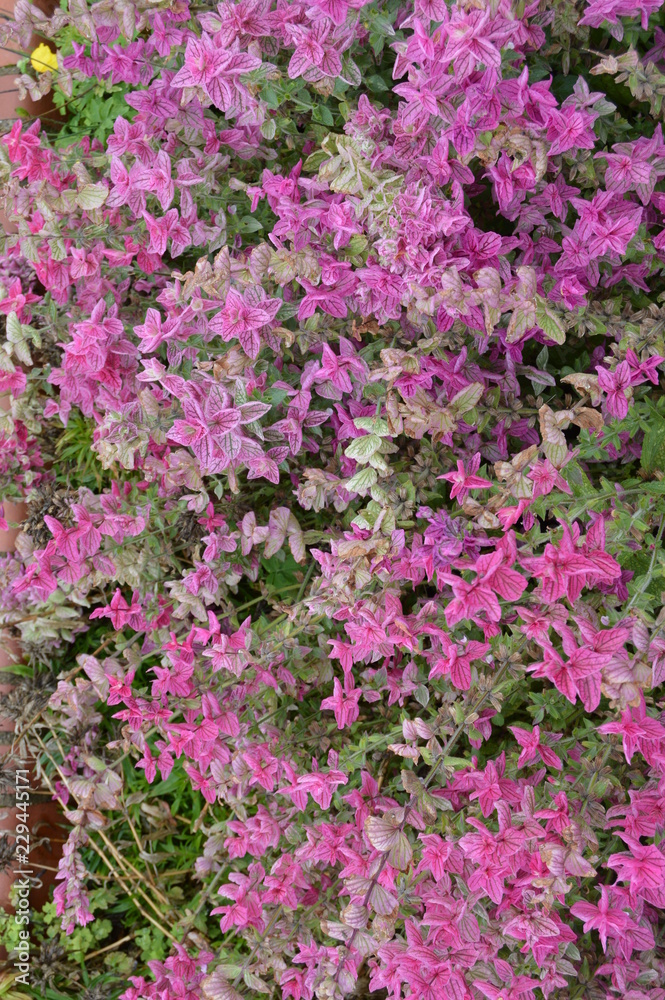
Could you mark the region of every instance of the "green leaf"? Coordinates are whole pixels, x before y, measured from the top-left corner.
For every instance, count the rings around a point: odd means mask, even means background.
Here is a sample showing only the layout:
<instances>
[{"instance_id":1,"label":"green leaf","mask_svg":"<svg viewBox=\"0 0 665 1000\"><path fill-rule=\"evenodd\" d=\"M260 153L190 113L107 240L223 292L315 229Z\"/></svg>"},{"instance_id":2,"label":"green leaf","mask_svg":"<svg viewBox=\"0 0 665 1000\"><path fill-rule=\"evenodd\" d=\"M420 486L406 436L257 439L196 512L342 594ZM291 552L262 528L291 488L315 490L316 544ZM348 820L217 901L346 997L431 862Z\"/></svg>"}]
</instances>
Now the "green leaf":
<instances>
[{"instance_id":1,"label":"green leaf","mask_svg":"<svg viewBox=\"0 0 665 1000\"><path fill-rule=\"evenodd\" d=\"M665 420L654 408L649 417L649 428L644 436L641 457L641 468L648 473L652 473L656 470L665 471Z\"/></svg>"},{"instance_id":2,"label":"green leaf","mask_svg":"<svg viewBox=\"0 0 665 1000\"><path fill-rule=\"evenodd\" d=\"M446 756L442 758L444 767L449 768L460 768L469 766L469 761L463 758L456 757L450 756Z\"/></svg>"},{"instance_id":3,"label":"green leaf","mask_svg":"<svg viewBox=\"0 0 665 1000\"><path fill-rule=\"evenodd\" d=\"M419 703L424 707L426 707L429 701L429 692L426 686L421 684L414 690L414 696Z\"/></svg>"},{"instance_id":4,"label":"green leaf","mask_svg":"<svg viewBox=\"0 0 665 1000\"><path fill-rule=\"evenodd\" d=\"M346 483L346 489L365 497L378 480L378 474L376 470L372 468L364 468L359 471L350 479Z\"/></svg>"},{"instance_id":5,"label":"green leaf","mask_svg":"<svg viewBox=\"0 0 665 1000\"><path fill-rule=\"evenodd\" d=\"M390 432L388 424L383 418L377 417L358 417L354 419L354 424L358 429L367 431L381 437L388 437Z\"/></svg>"},{"instance_id":6,"label":"green leaf","mask_svg":"<svg viewBox=\"0 0 665 1000\"><path fill-rule=\"evenodd\" d=\"M641 551L621 555L620 562L622 569L632 571L634 575L631 586L636 585L639 589L640 583L647 578L651 560L650 555L646 552ZM659 579L652 579L645 588L646 593L658 599L663 588Z\"/></svg>"},{"instance_id":7,"label":"green leaf","mask_svg":"<svg viewBox=\"0 0 665 1000\"><path fill-rule=\"evenodd\" d=\"M272 992L271 987L266 984L262 979L248 970L243 973L244 981L248 988L263 993L268 993Z\"/></svg>"},{"instance_id":8,"label":"green leaf","mask_svg":"<svg viewBox=\"0 0 665 1000\"><path fill-rule=\"evenodd\" d=\"M101 183L86 185L77 193L76 200L79 207L84 210L92 210L101 207L105 202L108 196L108 190L105 185Z\"/></svg>"},{"instance_id":9,"label":"green leaf","mask_svg":"<svg viewBox=\"0 0 665 1000\"><path fill-rule=\"evenodd\" d=\"M362 75L360 69L352 58L347 56L342 59L342 76L351 86L358 87L362 84Z\"/></svg>"},{"instance_id":10,"label":"green leaf","mask_svg":"<svg viewBox=\"0 0 665 1000\"><path fill-rule=\"evenodd\" d=\"M385 36L377 32L373 31L369 33L369 41L375 56L378 60L382 52L385 45Z\"/></svg>"},{"instance_id":11,"label":"green leaf","mask_svg":"<svg viewBox=\"0 0 665 1000\"><path fill-rule=\"evenodd\" d=\"M264 86L261 90L261 97L266 103L270 109L275 110L281 105L281 99L280 97L272 86Z\"/></svg>"},{"instance_id":12,"label":"green leaf","mask_svg":"<svg viewBox=\"0 0 665 1000\"><path fill-rule=\"evenodd\" d=\"M397 841L391 849L389 855L389 861L392 866L402 871L406 869L412 858L413 854L411 845L405 833L400 832L397 838Z\"/></svg>"},{"instance_id":13,"label":"green leaf","mask_svg":"<svg viewBox=\"0 0 665 1000\"><path fill-rule=\"evenodd\" d=\"M380 93L389 91L389 86L381 76L377 74L372 74L366 78L365 82L369 89L374 93Z\"/></svg>"},{"instance_id":14,"label":"green leaf","mask_svg":"<svg viewBox=\"0 0 665 1000\"><path fill-rule=\"evenodd\" d=\"M536 300L536 321L538 325L546 335L546 336L560 345L564 345L566 338L566 333L562 320L555 310L541 297L537 295Z\"/></svg>"},{"instance_id":15,"label":"green leaf","mask_svg":"<svg viewBox=\"0 0 665 1000\"><path fill-rule=\"evenodd\" d=\"M513 310L506 331L506 342L510 344L518 342L524 335L528 329L534 325L535 319L535 307L531 301L522 301L517 304Z\"/></svg>"},{"instance_id":16,"label":"green leaf","mask_svg":"<svg viewBox=\"0 0 665 1000\"><path fill-rule=\"evenodd\" d=\"M18 663L12 663L0 668L0 673L7 673L18 676L33 677L34 672L34 668L26 664Z\"/></svg>"},{"instance_id":17,"label":"green leaf","mask_svg":"<svg viewBox=\"0 0 665 1000\"><path fill-rule=\"evenodd\" d=\"M363 462L367 462L370 457L381 447L381 438L375 434L369 434L362 437L354 439L345 451L345 455L350 458Z\"/></svg>"},{"instance_id":18,"label":"green leaf","mask_svg":"<svg viewBox=\"0 0 665 1000\"><path fill-rule=\"evenodd\" d=\"M328 153L323 149L317 149L306 158L305 163L305 170L318 170L322 163L324 163L330 159L330 153Z\"/></svg>"},{"instance_id":19,"label":"green leaf","mask_svg":"<svg viewBox=\"0 0 665 1000\"><path fill-rule=\"evenodd\" d=\"M368 239L362 234L354 234L351 238L347 246L348 252L353 256L361 254L368 248Z\"/></svg>"},{"instance_id":20,"label":"green leaf","mask_svg":"<svg viewBox=\"0 0 665 1000\"><path fill-rule=\"evenodd\" d=\"M478 382L474 382L456 394L450 402L448 407L457 415L462 415L467 413L475 407L480 400L483 394L484 388L482 384Z\"/></svg>"},{"instance_id":21,"label":"green leaf","mask_svg":"<svg viewBox=\"0 0 665 1000\"><path fill-rule=\"evenodd\" d=\"M565 467L562 474L572 489L575 497L580 497L591 498L595 497L596 492L589 478L577 461L571 460Z\"/></svg>"},{"instance_id":22,"label":"green leaf","mask_svg":"<svg viewBox=\"0 0 665 1000\"><path fill-rule=\"evenodd\" d=\"M391 37L395 35L395 31L390 21L384 16L374 12L371 21L372 32L387 37Z\"/></svg>"},{"instance_id":23,"label":"green leaf","mask_svg":"<svg viewBox=\"0 0 665 1000\"><path fill-rule=\"evenodd\" d=\"M312 116L313 120L327 126L333 126L334 120L332 113L325 105L318 105L313 109Z\"/></svg>"},{"instance_id":24,"label":"green leaf","mask_svg":"<svg viewBox=\"0 0 665 1000\"><path fill-rule=\"evenodd\" d=\"M21 325L16 312L13 311L8 314L6 322L7 339L12 343L16 343L23 339Z\"/></svg>"},{"instance_id":25,"label":"green leaf","mask_svg":"<svg viewBox=\"0 0 665 1000\"><path fill-rule=\"evenodd\" d=\"M259 231L263 229L263 226L258 219L247 215L241 218L238 227L241 232L250 233Z\"/></svg>"}]
</instances>

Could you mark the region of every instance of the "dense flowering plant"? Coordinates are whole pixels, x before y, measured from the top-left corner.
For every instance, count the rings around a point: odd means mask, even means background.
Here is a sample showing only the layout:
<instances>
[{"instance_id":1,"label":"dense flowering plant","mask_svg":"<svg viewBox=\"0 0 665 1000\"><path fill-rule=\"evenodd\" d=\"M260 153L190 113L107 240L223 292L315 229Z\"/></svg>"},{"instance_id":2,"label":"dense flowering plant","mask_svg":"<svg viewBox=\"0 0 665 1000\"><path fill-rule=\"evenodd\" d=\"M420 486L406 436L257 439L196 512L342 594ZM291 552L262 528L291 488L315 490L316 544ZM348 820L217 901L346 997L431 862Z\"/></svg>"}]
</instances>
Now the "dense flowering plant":
<instances>
[{"instance_id":1,"label":"dense flowering plant","mask_svg":"<svg viewBox=\"0 0 665 1000\"><path fill-rule=\"evenodd\" d=\"M1 417L0 498L29 502L16 553L0 560L0 623L21 641L27 660L17 671L17 747L32 747L70 826L53 897L63 936L46 914L43 944L66 950L68 938L125 1000L226 1000L263 995L302 1000L371 996L423 1000L665 1000L665 561L661 544L665 520L665 144L659 119L665 87L665 12L660 0L221 0L63 0L50 19L26 0L17 0L15 21L2 27L4 43L26 51L36 30L45 40L37 69L26 64L21 86L77 108L58 134L21 120L0 141L0 172L8 221L2 260L0 384L10 407ZM82 135L81 117L87 94L122 105L113 122Z\"/></svg>"}]
</instances>

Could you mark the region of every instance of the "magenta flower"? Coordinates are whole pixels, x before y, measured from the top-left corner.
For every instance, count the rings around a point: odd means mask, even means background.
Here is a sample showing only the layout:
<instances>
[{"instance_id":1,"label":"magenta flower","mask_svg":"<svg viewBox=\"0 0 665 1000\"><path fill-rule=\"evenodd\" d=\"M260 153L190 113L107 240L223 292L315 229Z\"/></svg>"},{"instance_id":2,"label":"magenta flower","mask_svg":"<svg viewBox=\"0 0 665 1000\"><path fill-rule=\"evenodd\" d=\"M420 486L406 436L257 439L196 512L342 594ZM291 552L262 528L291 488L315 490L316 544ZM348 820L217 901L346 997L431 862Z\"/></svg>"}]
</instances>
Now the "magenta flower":
<instances>
[{"instance_id":1,"label":"magenta flower","mask_svg":"<svg viewBox=\"0 0 665 1000\"><path fill-rule=\"evenodd\" d=\"M606 393L606 403L609 414L618 419L622 419L628 415L629 401L632 395L630 391L633 384L633 378L628 362L621 362L613 373L597 365L598 387Z\"/></svg>"},{"instance_id":2,"label":"magenta flower","mask_svg":"<svg viewBox=\"0 0 665 1000\"><path fill-rule=\"evenodd\" d=\"M355 690L353 678L349 673L344 677L344 688L337 678L334 679L334 694L321 702L321 710L330 710L334 711L338 729L343 729L356 721L359 715L358 703L363 690Z\"/></svg>"},{"instance_id":3,"label":"magenta flower","mask_svg":"<svg viewBox=\"0 0 665 1000\"><path fill-rule=\"evenodd\" d=\"M344 271L338 279L328 284L314 285L308 280L304 278L299 280L306 293L301 301L298 313L298 319L303 320L313 316L317 307L332 317L342 318L346 317L348 312L348 301L356 290L357 282L356 276L348 271Z\"/></svg>"},{"instance_id":4,"label":"magenta flower","mask_svg":"<svg viewBox=\"0 0 665 1000\"><path fill-rule=\"evenodd\" d=\"M468 463L458 460L457 465L457 471L445 474L436 478L452 482L451 499L458 498L458 503L463 504L470 491L476 489L486 489L492 486L491 482L475 475L480 467L481 457L480 453L476 453Z\"/></svg>"},{"instance_id":5,"label":"magenta flower","mask_svg":"<svg viewBox=\"0 0 665 1000\"><path fill-rule=\"evenodd\" d=\"M534 482L533 499L539 496L548 494L555 488L572 496L572 491L566 480L562 477L558 469L556 469L548 459L546 459L533 465L528 474L528 478Z\"/></svg>"},{"instance_id":6,"label":"magenta flower","mask_svg":"<svg viewBox=\"0 0 665 1000\"><path fill-rule=\"evenodd\" d=\"M634 719L634 711L627 707L622 714L620 721L613 721L602 724L598 727L598 731L602 733L621 734L623 743L623 748L626 760L630 763L636 750L648 751L646 744L656 741L660 743L665 739L665 727L657 720L644 715L640 718Z\"/></svg>"},{"instance_id":7,"label":"magenta flower","mask_svg":"<svg viewBox=\"0 0 665 1000\"><path fill-rule=\"evenodd\" d=\"M579 695L588 711L595 709L600 699L600 673L603 667L609 663L612 654L599 653L586 647L572 649L568 660L564 660L554 648L548 645L543 648L543 660L530 665L528 669L536 678L544 677L550 680L555 686L573 704Z\"/></svg>"},{"instance_id":8,"label":"magenta flower","mask_svg":"<svg viewBox=\"0 0 665 1000\"><path fill-rule=\"evenodd\" d=\"M137 591L132 598L132 603L128 604L119 588L117 588L109 606L97 608L90 615L90 619L109 617L115 630L120 630L127 625L138 631L142 626L143 617L141 606L137 599Z\"/></svg>"},{"instance_id":9,"label":"magenta flower","mask_svg":"<svg viewBox=\"0 0 665 1000\"><path fill-rule=\"evenodd\" d=\"M561 760L547 744L541 742L540 735L540 727L535 725L531 733L521 727L513 726L509 727L515 738L522 749L516 766L521 767L535 759L539 758L548 766L561 770L563 766ZM549 739L557 740L561 738L561 734L548 734Z\"/></svg>"},{"instance_id":10,"label":"magenta flower","mask_svg":"<svg viewBox=\"0 0 665 1000\"><path fill-rule=\"evenodd\" d=\"M440 638L443 648L444 656L437 659L430 670L429 679L450 674L451 681L456 688L467 691L471 685L471 663L487 654L490 650L489 644L475 641L471 641L464 643L454 643L444 632Z\"/></svg>"},{"instance_id":11,"label":"magenta flower","mask_svg":"<svg viewBox=\"0 0 665 1000\"><path fill-rule=\"evenodd\" d=\"M607 866L616 870L618 881L629 883L631 896L636 897L646 892L655 894L655 899L663 899L665 884L665 856L656 845L644 845L634 838L624 833L618 833L629 848L630 853L614 853L607 859Z\"/></svg>"},{"instance_id":12,"label":"magenta flower","mask_svg":"<svg viewBox=\"0 0 665 1000\"><path fill-rule=\"evenodd\" d=\"M173 78L170 84L174 87L200 87L214 100L222 94L226 97L227 82L220 83L220 77L231 78L250 71L260 66L260 60L248 54L216 46L210 36L205 34L200 38L190 38L187 43L183 67Z\"/></svg>"},{"instance_id":13,"label":"magenta flower","mask_svg":"<svg viewBox=\"0 0 665 1000\"><path fill-rule=\"evenodd\" d=\"M612 907L610 894L611 888L602 884L600 888L600 899L598 904L593 904L583 901L573 904L570 909L571 914L584 921L584 933L592 929L598 930L603 950L607 952L607 941L608 937L616 938L634 923L631 919L622 909Z\"/></svg>"},{"instance_id":14,"label":"magenta flower","mask_svg":"<svg viewBox=\"0 0 665 1000\"><path fill-rule=\"evenodd\" d=\"M519 572L511 568L517 554L514 536L512 532L503 537L497 544L496 550L492 555L478 556L472 569L476 572L476 579L470 582L448 573L440 572L438 576L452 587L454 598L446 605L445 614L448 626L452 627L464 618L475 621L479 624L486 622L499 622L501 618L501 607L498 600L499 596L508 601L516 601L527 587L527 581Z\"/></svg>"},{"instance_id":15,"label":"magenta flower","mask_svg":"<svg viewBox=\"0 0 665 1000\"><path fill-rule=\"evenodd\" d=\"M572 148L594 149L596 139L592 127L596 115L569 107L560 112L554 109L549 110L547 137L551 144L549 151L551 155L560 154Z\"/></svg>"},{"instance_id":16,"label":"magenta flower","mask_svg":"<svg viewBox=\"0 0 665 1000\"><path fill-rule=\"evenodd\" d=\"M232 289L228 293L223 309L210 319L209 329L227 342L234 338L238 340L246 354L253 359L257 357L261 344L260 331L272 323L282 303L279 299L269 299L260 292L258 294L248 291L244 297Z\"/></svg>"},{"instance_id":17,"label":"magenta flower","mask_svg":"<svg viewBox=\"0 0 665 1000\"><path fill-rule=\"evenodd\" d=\"M523 976L517 976L509 982L508 986L498 987L489 982L482 980L474 980L473 985L489 1000L534 1000L535 995L533 991L542 985L540 980Z\"/></svg>"}]
</instances>

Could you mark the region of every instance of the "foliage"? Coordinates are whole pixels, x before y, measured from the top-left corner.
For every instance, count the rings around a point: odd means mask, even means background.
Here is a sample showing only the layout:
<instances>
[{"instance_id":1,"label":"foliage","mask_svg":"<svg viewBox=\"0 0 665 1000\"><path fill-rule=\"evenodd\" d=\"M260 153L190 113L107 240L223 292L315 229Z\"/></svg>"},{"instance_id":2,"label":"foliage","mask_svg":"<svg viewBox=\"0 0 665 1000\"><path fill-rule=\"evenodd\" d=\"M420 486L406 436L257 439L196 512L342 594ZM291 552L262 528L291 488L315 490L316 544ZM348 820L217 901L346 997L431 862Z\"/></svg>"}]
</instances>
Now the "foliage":
<instances>
[{"instance_id":1,"label":"foliage","mask_svg":"<svg viewBox=\"0 0 665 1000\"><path fill-rule=\"evenodd\" d=\"M52 972L32 989L36 996L176 1000L232 1000L259 995L325 1000L371 995L430 1000L665 999L665 699L665 392L665 151L660 122L665 71L665 13L658 0L457 1L427 0L224 0L214 8L180 0L64 1L50 18L21 0L3 41L25 51L36 29L48 42L50 70L23 64L23 86L52 94L69 117L59 137L19 121L0 143L4 208L16 228L2 248L0 390L12 396L1 421L0 497L29 501L16 551L0 565L0 624L16 631L30 669L16 675L17 749L33 753L70 826L52 903L35 918L34 935Z\"/></svg>"}]
</instances>

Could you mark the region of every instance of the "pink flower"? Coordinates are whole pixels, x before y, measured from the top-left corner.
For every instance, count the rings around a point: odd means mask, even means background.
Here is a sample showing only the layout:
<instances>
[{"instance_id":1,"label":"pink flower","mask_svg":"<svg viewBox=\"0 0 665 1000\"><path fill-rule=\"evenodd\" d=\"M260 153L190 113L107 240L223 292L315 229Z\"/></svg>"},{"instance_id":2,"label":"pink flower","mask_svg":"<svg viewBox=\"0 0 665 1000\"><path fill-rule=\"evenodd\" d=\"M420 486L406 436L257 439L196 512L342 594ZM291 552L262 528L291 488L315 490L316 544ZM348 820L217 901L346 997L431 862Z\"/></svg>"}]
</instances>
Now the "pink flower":
<instances>
[{"instance_id":1,"label":"pink flower","mask_svg":"<svg viewBox=\"0 0 665 1000\"><path fill-rule=\"evenodd\" d=\"M492 486L491 482L475 475L480 466L481 454L477 452L467 465L458 459L457 466L457 471L440 476L436 479L442 479L453 483L451 494L452 499L459 497L458 503L463 504L469 492L475 489L486 489Z\"/></svg>"},{"instance_id":2,"label":"pink flower","mask_svg":"<svg viewBox=\"0 0 665 1000\"><path fill-rule=\"evenodd\" d=\"M216 801L217 795L216 789L214 783L211 778L203 774L200 769L189 764L185 764L184 769L190 779L195 790L200 791L206 801L212 804Z\"/></svg>"},{"instance_id":3,"label":"pink flower","mask_svg":"<svg viewBox=\"0 0 665 1000\"><path fill-rule=\"evenodd\" d=\"M559 472L551 463L548 458L532 466L528 476L534 483L533 500L539 496L548 494L555 488L572 496L572 491L565 479L561 476Z\"/></svg>"},{"instance_id":4,"label":"pink flower","mask_svg":"<svg viewBox=\"0 0 665 1000\"><path fill-rule=\"evenodd\" d=\"M489 761L483 771L472 776L474 788L470 795L471 800L478 800L483 816L487 817L493 812L497 802L509 791L510 783L503 776L505 768L505 755L503 754L495 761Z\"/></svg>"},{"instance_id":5,"label":"pink flower","mask_svg":"<svg viewBox=\"0 0 665 1000\"><path fill-rule=\"evenodd\" d=\"M132 696L132 683L136 672L133 669L128 672L126 676L111 674L105 674L108 684L107 704L111 705L116 705L123 702L128 703Z\"/></svg>"},{"instance_id":6,"label":"pink flower","mask_svg":"<svg viewBox=\"0 0 665 1000\"><path fill-rule=\"evenodd\" d=\"M353 391L353 384L350 377L352 373L354 378L362 384L366 380L367 372L367 365L362 359L357 357L355 349L346 338L340 338L339 344L340 350L339 356L335 355L328 344L323 344L321 365L313 375L314 381L318 384L330 382L334 388L340 391L349 393Z\"/></svg>"},{"instance_id":7,"label":"pink flower","mask_svg":"<svg viewBox=\"0 0 665 1000\"><path fill-rule=\"evenodd\" d=\"M229 877L229 882L219 888L218 894L233 900L233 904L214 908L211 912L212 916L221 913L225 915L219 924L224 933L233 928L254 927L260 933L264 928L263 909L257 889L262 883L265 873L263 868L258 862L249 866L249 876L236 872L230 872Z\"/></svg>"},{"instance_id":8,"label":"pink flower","mask_svg":"<svg viewBox=\"0 0 665 1000\"><path fill-rule=\"evenodd\" d=\"M309 889L309 884L300 865L289 857L281 856L271 868L270 875L265 877L264 886L267 890L262 897L263 903L281 905L293 910L297 909L304 890Z\"/></svg>"},{"instance_id":9,"label":"pink flower","mask_svg":"<svg viewBox=\"0 0 665 1000\"><path fill-rule=\"evenodd\" d=\"M329 315L339 318L345 318L348 312L347 301L353 294L356 288L358 280L352 272L344 270L335 281L327 284L322 283L317 287L305 278L300 279L300 283L305 290L306 294L301 301L298 313L298 319L302 321L314 315L317 307Z\"/></svg>"},{"instance_id":10,"label":"pink flower","mask_svg":"<svg viewBox=\"0 0 665 1000\"><path fill-rule=\"evenodd\" d=\"M550 747L540 742L540 728L536 725L531 733L521 727L513 726L508 727L522 749L518 761L518 767L522 767L538 757L547 765L560 770L563 766L560 759ZM557 740L561 738L561 734L551 734L550 739Z\"/></svg>"},{"instance_id":11,"label":"pink flower","mask_svg":"<svg viewBox=\"0 0 665 1000\"><path fill-rule=\"evenodd\" d=\"M551 143L549 153L553 155L562 153L572 148L593 149L596 143L596 139L592 127L596 115L588 112L579 111L572 107L568 107L561 111L550 109L548 119L547 139Z\"/></svg>"},{"instance_id":12,"label":"pink flower","mask_svg":"<svg viewBox=\"0 0 665 1000\"><path fill-rule=\"evenodd\" d=\"M0 303L0 312L6 315L15 311L20 322L29 322L30 314L30 310L26 308L29 304L40 301L40 296L36 295L29 291L23 292L22 287L21 279L17 278L8 288L5 296Z\"/></svg>"},{"instance_id":13,"label":"pink flower","mask_svg":"<svg viewBox=\"0 0 665 1000\"><path fill-rule=\"evenodd\" d=\"M627 416L629 405L629 400L632 395L630 391L633 384L632 374L628 363L624 361L619 364L613 373L600 366L595 367L598 374L598 387L606 393L606 402L609 415L621 420Z\"/></svg>"},{"instance_id":14,"label":"pink flower","mask_svg":"<svg viewBox=\"0 0 665 1000\"><path fill-rule=\"evenodd\" d=\"M9 393L15 397L22 395L25 391L27 384L27 379L24 371L20 368L17 368L12 371L8 371L0 370L0 394Z\"/></svg>"},{"instance_id":15,"label":"pink flower","mask_svg":"<svg viewBox=\"0 0 665 1000\"><path fill-rule=\"evenodd\" d=\"M524 976L518 976L511 980L508 986L497 987L488 981L478 980L473 980L473 986L481 992L489 1000L534 1000L535 995L534 990L542 986L541 980Z\"/></svg>"},{"instance_id":16,"label":"pink flower","mask_svg":"<svg viewBox=\"0 0 665 1000\"><path fill-rule=\"evenodd\" d=\"M138 630L142 627L143 619L141 606L137 601L138 593L133 594L131 606L123 597L120 588L117 588L109 606L95 609L90 615L91 619L106 617L110 618L114 628L118 631L129 624L131 628Z\"/></svg>"},{"instance_id":17,"label":"pink flower","mask_svg":"<svg viewBox=\"0 0 665 1000\"><path fill-rule=\"evenodd\" d=\"M476 573L476 580L468 582L448 573L439 573L440 577L451 585L454 595L453 600L448 603L445 613L448 626L452 627L464 618L482 623L481 614L488 622L499 622L501 618L501 608L497 597L509 601L517 601L528 584L526 580L519 572L511 568L517 554L514 533L510 532L497 542L495 553L479 556L472 568Z\"/></svg>"},{"instance_id":18,"label":"pink flower","mask_svg":"<svg viewBox=\"0 0 665 1000\"><path fill-rule=\"evenodd\" d=\"M605 953L608 937L616 938L634 922L622 909L612 907L610 899L610 886L600 885L600 900L597 905L582 901L577 902L570 907L571 914L584 921L583 929L585 933L592 929L598 930L603 949Z\"/></svg>"},{"instance_id":19,"label":"pink flower","mask_svg":"<svg viewBox=\"0 0 665 1000\"><path fill-rule=\"evenodd\" d=\"M449 674L453 685L462 690L468 690L471 685L471 677L470 666L473 661L479 659L489 652L491 647L486 643L471 641L464 643L455 643L444 633L439 637L443 647L444 656L437 659L430 670L429 679Z\"/></svg>"},{"instance_id":20,"label":"pink flower","mask_svg":"<svg viewBox=\"0 0 665 1000\"><path fill-rule=\"evenodd\" d=\"M656 845L644 845L634 838L624 833L618 833L629 848L630 853L617 853L610 855L607 861L607 866L616 870L618 881L629 883L631 895L637 896L642 894L646 891L655 893L662 898L665 885L665 857Z\"/></svg>"},{"instance_id":21,"label":"pink flower","mask_svg":"<svg viewBox=\"0 0 665 1000\"><path fill-rule=\"evenodd\" d=\"M599 533L597 540L590 528L590 543L578 544L579 530L576 525L574 533L570 531L567 525L563 525L563 536L559 544L547 543L543 556L523 557L520 562L539 580L539 589L542 593L542 599L549 604L553 604L565 595L573 602L577 599L583 587L597 580L613 580L620 576L621 570L617 562L604 551L604 531L601 520L596 528Z\"/></svg>"},{"instance_id":22,"label":"pink flower","mask_svg":"<svg viewBox=\"0 0 665 1000\"><path fill-rule=\"evenodd\" d=\"M320 70L321 74L333 77L338 76L341 70L341 64L338 53L334 45L327 43L330 32L330 23L324 18L308 26L304 25L293 25L291 32L296 42L296 46L289 63L288 74L290 78L294 79L305 74L308 69L315 68ZM339 5L340 0L334 0Z\"/></svg>"},{"instance_id":23,"label":"pink flower","mask_svg":"<svg viewBox=\"0 0 665 1000\"><path fill-rule=\"evenodd\" d=\"M234 99L237 78L243 74L248 73L262 64L260 59L247 53L241 53L236 42L227 49L214 44L212 37L204 33L201 38L190 38L187 43L183 68L173 78L170 85L177 88L201 88L221 110L226 110Z\"/></svg>"},{"instance_id":24,"label":"pink flower","mask_svg":"<svg viewBox=\"0 0 665 1000\"><path fill-rule=\"evenodd\" d=\"M311 773L299 776L296 781L298 789L310 794L316 803L324 810L330 809L333 794L337 787L348 783L348 777L342 772L334 769L327 772L321 772L316 769Z\"/></svg>"},{"instance_id":25,"label":"pink flower","mask_svg":"<svg viewBox=\"0 0 665 1000\"><path fill-rule=\"evenodd\" d=\"M256 358L261 347L260 331L272 323L281 305L281 300L266 298L262 291L250 290L243 295L230 288L223 309L210 320L209 327L212 332L218 335L226 342L236 338L250 358Z\"/></svg>"},{"instance_id":26,"label":"pink flower","mask_svg":"<svg viewBox=\"0 0 665 1000\"><path fill-rule=\"evenodd\" d=\"M448 872L460 874L463 869L463 858L461 850L451 842L443 839L435 834L420 834L419 839L424 845L421 862L418 867L418 872L425 870L431 872L436 882L441 881Z\"/></svg>"},{"instance_id":27,"label":"pink flower","mask_svg":"<svg viewBox=\"0 0 665 1000\"><path fill-rule=\"evenodd\" d=\"M152 783L156 776L156 759L154 758L148 745L146 744L142 757L136 762L136 767L143 769L148 782Z\"/></svg>"},{"instance_id":28,"label":"pink flower","mask_svg":"<svg viewBox=\"0 0 665 1000\"><path fill-rule=\"evenodd\" d=\"M623 748L626 760L630 763L636 750L648 751L646 744L656 741L660 742L665 740L665 727L655 719L649 717L644 714L642 718L634 719L634 710L627 708L622 714L620 721L612 721L599 726L597 731L604 733L621 734L623 739Z\"/></svg>"},{"instance_id":29,"label":"pink flower","mask_svg":"<svg viewBox=\"0 0 665 1000\"><path fill-rule=\"evenodd\" d=\"M626 353L626 362L630 368L632 381L633 385L640 384L648 380L657 386L659 382L658 368L665 360L664 358L658 355L652 355L642 362L633 350L628 349Z\"/></svg>"},{"instance_id":30,"label":"pink flower","mask_svg":"<svg viewBox=\"0 0 665 1000\"><path fill-rule=\"evenodd\" d=\"M573 704L579 695L588 711L595 709L600 699L600 690L599 677L601 669L611 660L611 655L596 652L586 647L571 649L569 660L564 660L552 646L545 646L543 650L543 660L532 664L527 668L536 678L545 677L550 680L561 693ZM597 682L590 688L583 685L592 678Z\"/></svg>"},{"instance_id":31,"label":"pink flower","mask_svg":"<svg viewBox=\"0 0 665 1000\"><path fill-rule=\"evenodd\" d=\"M334 711L338 729L342 729L353 724L359 716L358 702L362 694L362 690L355 690L352 675L346 674L344 680L344 689L338 679L334 678L334 695L321 701L321 710L330 710Z\"/></svg>"},{"instance_id":32,"label":"pink flower","mask_svg":"<svg viewBox=\"0 0 665 1000\"><path fill-rule=\"evenodd\" d=\"M618 17L629 17L640 16L642 28L646 30L651 13L657 11L661 5L661 0L642 0L638 3L633 0L589 0L584 15L578 23L595 27L600 27L605 21L618 27L611 33L620 41L623 36L623 27Z\"/></svg>"}]
</instances>

